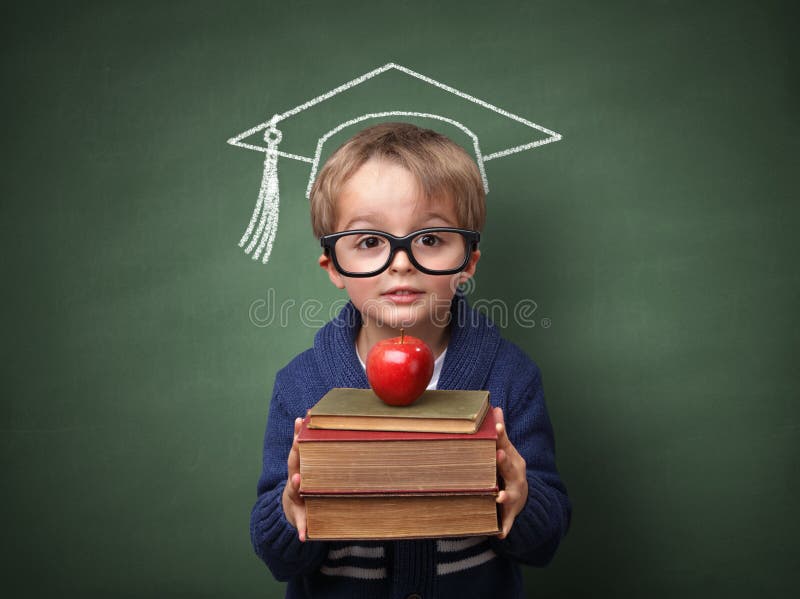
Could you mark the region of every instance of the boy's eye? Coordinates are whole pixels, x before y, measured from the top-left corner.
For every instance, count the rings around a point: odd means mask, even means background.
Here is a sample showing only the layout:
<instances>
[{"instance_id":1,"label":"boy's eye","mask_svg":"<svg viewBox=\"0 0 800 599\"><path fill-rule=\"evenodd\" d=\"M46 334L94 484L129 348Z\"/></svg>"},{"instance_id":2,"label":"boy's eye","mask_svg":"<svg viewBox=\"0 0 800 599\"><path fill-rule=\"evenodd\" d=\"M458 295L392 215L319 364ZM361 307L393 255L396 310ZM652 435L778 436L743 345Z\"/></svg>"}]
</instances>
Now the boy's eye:
<instances>
[{"instance_id":1,"label":"boy's eye","mask_svg":"<svg viewBox=\"0 0 800 599\"><path fill-rule=\"evenodd\" d=\"M418 238L419 242L423 245L428 247L432 247L441 244L443 240L436 235L431 234L427 234Z\"/></svg>"},{"instance_id":2,"label":"boy's eye","mask_svg":"<svg viewBox=\"0 0 800 599\"><path fill-rule=\"evenodd\" d=\"M360 249L371 249L379 247L385 242L382 238L375 236L369 236L367 237L363 237L357 241L357 247Z\"/></svg>"}]
</instances>

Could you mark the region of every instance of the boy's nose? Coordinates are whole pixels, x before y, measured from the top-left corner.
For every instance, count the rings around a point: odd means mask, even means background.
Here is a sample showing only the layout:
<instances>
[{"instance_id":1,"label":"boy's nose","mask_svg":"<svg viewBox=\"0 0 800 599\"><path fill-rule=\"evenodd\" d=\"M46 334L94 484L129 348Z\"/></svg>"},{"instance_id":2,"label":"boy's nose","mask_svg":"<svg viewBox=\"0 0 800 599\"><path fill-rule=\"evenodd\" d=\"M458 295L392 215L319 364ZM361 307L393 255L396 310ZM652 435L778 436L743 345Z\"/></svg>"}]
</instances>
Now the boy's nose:
<instances>
[{"instance_id":1,"label":"boy's nose","mask_svg":"<svg viewBox=\"0 0 800 599\"><path fill-rule=\"evenodd\" d=\"M407 272L413 270L414 266L409 259L406 251L402 249L398 249L392 259L390 266L390 270L398 272Z\"/></svg>"}]
</instances>

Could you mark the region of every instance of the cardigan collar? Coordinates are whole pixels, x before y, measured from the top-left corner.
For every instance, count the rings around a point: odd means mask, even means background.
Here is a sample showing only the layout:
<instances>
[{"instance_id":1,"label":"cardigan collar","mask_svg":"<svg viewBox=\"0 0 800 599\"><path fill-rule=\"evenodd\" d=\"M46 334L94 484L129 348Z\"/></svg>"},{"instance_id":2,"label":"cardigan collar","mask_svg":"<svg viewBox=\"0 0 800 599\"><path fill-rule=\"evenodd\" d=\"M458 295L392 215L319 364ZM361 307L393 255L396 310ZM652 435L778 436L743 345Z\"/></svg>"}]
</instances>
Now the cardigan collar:
<instances>
[{"instance_id":1,"label":"cardigan collar","mask_svg":"<svg viewBox=\"0 0 800 599\"><path fill-rule=\"evenodd\" d=\"M501 341L501 337L495 325L488 321L484 314L470 307L463 293L457 290L451 304L450 338L438 385L438 389L483 389ZM355 349L355 340L362 323L361 314L350 300L342 309L337 316L316 333L314 343L314 355L327 387L368 388L369 384Z\"/></svg>"}]
</instances>

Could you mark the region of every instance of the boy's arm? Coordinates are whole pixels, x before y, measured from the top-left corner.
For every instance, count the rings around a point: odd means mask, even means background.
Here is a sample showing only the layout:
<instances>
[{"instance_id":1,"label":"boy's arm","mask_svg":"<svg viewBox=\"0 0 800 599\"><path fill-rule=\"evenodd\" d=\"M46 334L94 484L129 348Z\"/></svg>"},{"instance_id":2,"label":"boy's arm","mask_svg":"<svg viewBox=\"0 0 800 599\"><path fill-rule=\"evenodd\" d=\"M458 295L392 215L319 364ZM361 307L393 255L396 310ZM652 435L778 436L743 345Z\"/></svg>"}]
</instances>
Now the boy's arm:
<instances>
[{"instance_id":1,"label":"boy's arm","mask_svg":"<svg viewBox=\"0 0 800 599\"><path fill-rule=\"evenodd\" d=\"M507 433L510 441L525 461L528 490L526 503L515 519L508 535L504 539L492 538L492 544L497 552L524 563L537 566L543 566L550 562L561 540L568 530L571 516L571 506L565 487L556 470L553 431L546 408L539 370L534 364L534 373L522 396L509 398L509 405L503 406Z\"/></svg>"},{"instance_id":2,"label":"boy's arm","mask_svg":"<svg viewBox=\"0 0 800 599\"><path fill-rule=\"evenodd\" d=\"M252 543L256 553L266 564L278 581L287 581L295 576L316 570L326 555L326 543L312 541L300 542L297 530L287 520L283 510L282 498L288 475L287 460L294 436L294 418L303 414L290 415L281 400L281 377L278 373L271 402L264 439L262 472L257 487L258 498L251 512L250 529Z\"/></svg>"}]
</instances>

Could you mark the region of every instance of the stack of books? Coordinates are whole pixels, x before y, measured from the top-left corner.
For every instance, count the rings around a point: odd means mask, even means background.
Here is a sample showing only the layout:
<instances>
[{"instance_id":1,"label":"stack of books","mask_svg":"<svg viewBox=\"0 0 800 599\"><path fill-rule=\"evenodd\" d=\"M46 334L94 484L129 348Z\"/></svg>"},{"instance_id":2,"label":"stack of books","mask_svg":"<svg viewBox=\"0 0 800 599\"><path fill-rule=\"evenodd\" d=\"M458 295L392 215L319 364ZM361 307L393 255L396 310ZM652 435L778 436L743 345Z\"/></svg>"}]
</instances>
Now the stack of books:
<instances>
[{"instance_id":1,"label":"stack of books","mask_svg":"<svg viewBox=\"0 0 800 599\"><path fill-rule=\"evenodd\" d=\"M488 391L429 390L410 407L387 406L369 389L332 389L305 417L298 438L300 456L301 494L306 501L308 538L319 540L396 539L497 534L499 530L497 506L496 441L495 419L489 408Z\"/></svg>"}]
</instances>

